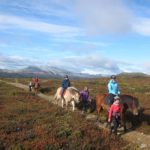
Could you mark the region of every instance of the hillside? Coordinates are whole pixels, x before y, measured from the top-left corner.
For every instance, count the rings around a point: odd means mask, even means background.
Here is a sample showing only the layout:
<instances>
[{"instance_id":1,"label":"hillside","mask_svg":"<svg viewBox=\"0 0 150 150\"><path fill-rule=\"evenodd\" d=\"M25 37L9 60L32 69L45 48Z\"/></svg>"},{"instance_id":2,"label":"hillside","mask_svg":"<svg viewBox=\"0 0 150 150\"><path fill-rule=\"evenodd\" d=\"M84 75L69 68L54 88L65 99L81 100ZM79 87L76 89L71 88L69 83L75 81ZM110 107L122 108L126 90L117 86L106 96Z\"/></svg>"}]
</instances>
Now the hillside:
<instances>
[{"instance_id":1,"label":"hillside","mask_svg":"<svg viewBox=\"0 0 150 150\"><path fill-rule=\"evenodd\" d=\"M38 76L42 78L61 78L65 76L66 74L70 76L72 78L92 78L101 76L102 75L97 75L97 76L93 75L80 73L72 72L67 70L54 67L41 67L29 66L29 67L21 69L16 70L12 70L0 69L0 77L20 78L24 77L26 78L30 78L36 76Z\"/></svg>"},{"instance_id":2,"label":"hillside","mask_svg":"<svg viewBox=\"0 0 150 150\"><path fill-rule=\"evenodd\" d=\"M150 75L144 74L146 73L137 72L133 73L135 72L132 73L124 72L117 75L120 77L132 77L136 78L141 77L150 77Z\"/></svg>"},{"instance_id":3,"label":"hillside","mask_svg":"<svg viewBox=\"0 0 150 150\"><path fill-rule=\"evenodd\" d=\"M93 122L86 121L83 114L82 116L79 112L72 113L74 112L67 111L63 109L45 101L41 100L40 98L22 90L13 87L9 85L6 86L4 83L0 82L0 93L2 97L0 101L1 111L0 115L2 124L0 124L0 149L21 149L19 150L28 149L37 149L41 150L45 149L45 150L49 149L53 150L58 149L74 150L79 149L87 150L88 149L99 149L112 150L125 149L123 150L130 149L134 149L133 145L129 144L121 139L117 139L112 136L113 140L109 138L109 134L107 131L101 130L94 125L93 126Z\"/></svg>"}]
</instances>

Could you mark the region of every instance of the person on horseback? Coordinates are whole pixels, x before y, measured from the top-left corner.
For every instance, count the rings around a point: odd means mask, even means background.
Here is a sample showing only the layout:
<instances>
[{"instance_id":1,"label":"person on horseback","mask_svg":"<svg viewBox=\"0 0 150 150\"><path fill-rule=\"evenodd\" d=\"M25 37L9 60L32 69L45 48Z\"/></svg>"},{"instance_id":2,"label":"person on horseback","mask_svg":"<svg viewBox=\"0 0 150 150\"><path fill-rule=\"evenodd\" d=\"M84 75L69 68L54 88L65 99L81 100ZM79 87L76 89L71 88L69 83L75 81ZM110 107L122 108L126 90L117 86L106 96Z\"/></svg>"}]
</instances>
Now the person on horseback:
<instances>
[{"instance_id":1,"label":"person on horseback","mask_svg":"<svg viewBox=\"0 0 150 150\"><path fill-rule=\"evenodd\" d=\"M112 105L114 101L114 97L120 94L120 92L118 84L116 81L116 77L117 76L113 75L112 74L111 79L108 84L109 100L109 105L111 106Z\"/></svg>"},{"instance_id":2,"label":"person on horseback","mask_svg":"<svg viewBox=\"0 0 150 150\"><path fill-rule=\"evenodd\" d=\"M65 75L64 80L63 80L61 85L62 89L61 96L63 98L64 93L67 88L71 86L71 85L68 75Z\"/></svg>"},{"instance_id":3,"label":"person on horseback","mask_svg":"<svg viewBox=\"0 0 150 150\"><path fill-rule=\"evenodd\" d=\"M39 87L40 85L40 79L37 75L34 79L34 83L36 84L37 83Z\"/></svg>"},{"instance_id":4,"label":"person on horseback","mask_svg":"<svg viewBox=\"0 0 150 150\"><path fill-rule=\"evenodd\" d=\"M111 134L114 129L114 133L117 134L117 129L119 126L121 122L121 112L120 97L119 96L115 96L114 99L114 101L110 108L109 113L108 121L110 124Z\"/></svg>"},{"instance_id":5,"label":"person on horseback","mask_svg":"<svg viewBox=\"0 0 150 150\"><path fill-rule=\"evenodd\" d=\"M38 76L35 77L35 82L39 82L40 80Z\"/></svg>"}]
</instances>

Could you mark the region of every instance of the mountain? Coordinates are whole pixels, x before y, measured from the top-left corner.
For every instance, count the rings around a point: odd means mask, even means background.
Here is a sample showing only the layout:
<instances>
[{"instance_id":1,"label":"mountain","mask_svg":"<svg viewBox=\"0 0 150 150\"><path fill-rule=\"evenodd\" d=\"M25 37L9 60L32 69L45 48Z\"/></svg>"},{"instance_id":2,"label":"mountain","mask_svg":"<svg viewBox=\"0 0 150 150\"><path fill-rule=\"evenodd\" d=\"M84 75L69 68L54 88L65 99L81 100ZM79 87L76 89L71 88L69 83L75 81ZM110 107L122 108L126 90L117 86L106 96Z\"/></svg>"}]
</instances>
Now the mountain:
<instances>
[{"instance_id":1,"label":"mountain","mask_svg":"<svg viewBox=\"0 0 150 150\"><path fill-rule=\"evenodd\" d=\"M11 77L13 78L14 77L18 78L25 77L31 78L37 76L41 77L42 78L62 78L67 74L69 77L74 78L89 78L100 77L100 75L96 75L96 76L94 75L79 73L72 72L64 69L62 69L55 67L41 67L29 66L29 67L17 70L12 70L0 69L0 77L7 77L11 78Z\"/></svg>"},{"instance_id":2,"label":"mountain","mask_svg":"<svg viewBox=\"0 0 150 150\"><path fill-rule=\"evenodd\" d=\"M128 77L137 78L150 77L150 75L144 73L138 72L133 72L131 73L127 72L123 72L117 75L120 77Z\"/></svg>"},{"instance_id":3,"label":"mountain","mask_svg":"<svg viewBox=\"0 0 150 150\"><path fill-rule=\"evenodd\" d=\"M41 78L62 78L66 75L67 75L71 78L95 78L106 77L110 77L110 75L93 75L81 73L73 72L69 71L65 69L61 69L56 67L46 66L38 67L34 66L30 66L25 68L16 70L0 69L0 77L14 78L25 78L23 77L31 78L37 76L39 76ZM123 72L119 74L116 76L122 77L141 78L146 77L150 77L150 75L145 74L140 72L134 73Z\"/></svg>"}]
</instances>

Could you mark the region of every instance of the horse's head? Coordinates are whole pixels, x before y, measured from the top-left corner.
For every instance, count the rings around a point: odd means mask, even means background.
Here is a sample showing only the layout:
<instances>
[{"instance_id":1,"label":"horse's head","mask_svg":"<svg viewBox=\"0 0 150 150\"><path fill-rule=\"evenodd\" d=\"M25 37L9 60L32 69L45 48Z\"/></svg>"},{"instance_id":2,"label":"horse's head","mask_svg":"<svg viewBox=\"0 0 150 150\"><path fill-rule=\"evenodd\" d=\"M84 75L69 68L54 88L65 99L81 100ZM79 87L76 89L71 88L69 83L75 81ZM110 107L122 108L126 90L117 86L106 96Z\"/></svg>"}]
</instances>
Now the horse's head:
<instances>
[{"instance_id":1,"label":"horse's head","mask_svg":"<svg viewBox=\"0 0 150 150\"><path fill-rule=\"evenodd\" d=\"M133 114L133 115L137 116L139 113L139 103L137 98L129 95L128 97L127 95L127 100L129 100L128 103L129 101L128 105L131 110Z\"/></svg>"},{"instance_id":2,"label":"horse's head","mask_svg":"<svg viewBox=\"0 0 150 150\"><path fill-rule=\"evenodd\" d=\"M80 98L80 96L79 92L76 92L73 97L76 103L79 103L80 99L79 101Z\"/></svg>"},{"instance_id":3,"label":"horse's head","mask_svg":"<svg viewBox=\"0 0 150 150\"><path fill-rule=\"evenodd\" d=\"M132 111L134 116L135 114L137 117L138 113L138 108L137 107L133 107Z\"/></svg>"},{"instance_id":4,"label":"horse's head","mask_svg":"<svg viewBox=\"0 0 150 150\"><path fill-rule=\"evenodd\" d=\"M128 109L129 108L133 114L134 115L136 115L136 117L139 113L139 103L137 98L129 95L122 95L121 98L122 101L123 99L124 106Z\"/></svg>"},{"instance_id":5,"label":"horse's head","mask_svg":"<svg viewBox=\"0 0 150 150\"><path fill-rule=\"evenodd\" d=\"M79 91L75 88L73 87L69 87L68 90L69 90L71 95L72 95L72 97L76 103L79 103L80 99L80 95Z\"/></svg>"},{"instance_id":6,"label":"horse's head","mask_svg":"<svg viewBox=\"0 0 150 150\"><path fill-rule=\"evenodd\" d=\"M135 97L133 97L132 105L132 109L133 115L137 115L136 116L139 114L139 103L137 98Z\"/></svg>"}]
</instances>

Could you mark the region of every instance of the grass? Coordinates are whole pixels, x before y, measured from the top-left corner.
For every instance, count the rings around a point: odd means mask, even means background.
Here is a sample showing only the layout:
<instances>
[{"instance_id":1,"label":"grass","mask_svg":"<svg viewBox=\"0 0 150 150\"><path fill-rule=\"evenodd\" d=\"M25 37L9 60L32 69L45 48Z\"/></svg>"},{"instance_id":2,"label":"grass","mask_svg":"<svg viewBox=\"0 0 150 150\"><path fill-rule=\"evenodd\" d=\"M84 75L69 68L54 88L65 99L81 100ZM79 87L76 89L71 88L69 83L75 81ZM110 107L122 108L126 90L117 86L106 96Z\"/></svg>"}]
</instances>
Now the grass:
<instances>
[{"instance_id":1,"label":"grass","mask_svg":"<svg viewBox=\"0 0 150 150\"><path fill-rule=\"evenodd\" d=\"M109 133L107 131L101 130L91 122L87 121L78 111L74 113L63 109L45 101L40 99L40 98L20 89L18 89L0 82L0 95L3 95L0 99L0 106L1 110L0 117L1 118L0 123L0 149L24 150L29 149L36 150L34 149L43 150L54 150L58 149L69 150L90 150L94 149L115 150L125 149L127 143L118 138L113 135L113 140L109 137ZM48 85L49 81L45 82L45 87ZM132 146L131 150L135 148ZM86 81L87 85L89 83ZM54 91L49 92L55 92Z\"/></svg>"},{"instance_id":2,"label":"grass","mask_svg":"<svg viewBox=\"0 0 150 150\"><path fill-rule=\"evenodd\" d=\"M140 105L144 110L143 114L140 118L138 122L136 122L136 130L137 130L146 134L150 134L150 102L149 104L150 100L150 78L147 77L143 78L135 78L119 77L117 80L119 84L120 88L122 94L128 94L136 97L139 99ZM95 98L96 94L99 93L107 93L107 84L109 80L109 78L100 78L96 79L88 79L72 80L71 78L71 83L73 87L74 85L77 89L82 90L86 85L89 89L90 93L93 98ZM48 95L54 95L56 91L56 90L61 84L61 80L59 79L42 79L41 82L41 92ZM18 82L20 82L27 85L29 83L30 79L18 79ZM11 80L15 82L16 79L8 79L6 80Z\"/></svg>"}]
</instances>

